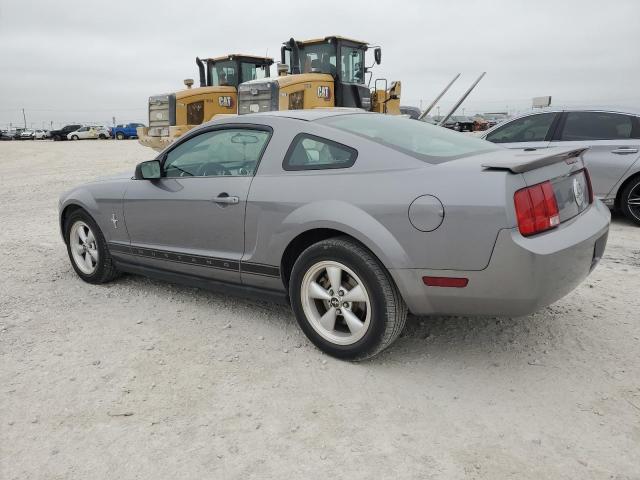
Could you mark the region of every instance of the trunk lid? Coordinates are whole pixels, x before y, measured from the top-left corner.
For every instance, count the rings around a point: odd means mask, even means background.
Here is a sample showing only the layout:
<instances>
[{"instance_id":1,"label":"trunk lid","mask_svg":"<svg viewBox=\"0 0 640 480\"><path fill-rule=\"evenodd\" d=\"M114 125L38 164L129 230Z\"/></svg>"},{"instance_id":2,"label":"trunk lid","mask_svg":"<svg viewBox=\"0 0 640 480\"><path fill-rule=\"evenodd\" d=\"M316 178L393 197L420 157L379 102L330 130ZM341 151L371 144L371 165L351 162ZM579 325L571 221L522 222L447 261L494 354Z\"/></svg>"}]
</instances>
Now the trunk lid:
<instances>
[{"instance_id":1,"label":"trunk lid","mask_svg":"<svg viewBox=\"0 0 640 480\"><path fill-rule=\"evenodd\" d=\"M507 170L513 173L522 173L540 168L557 163L570 161L575 158L578 159L588 148L548 148L540 150L536 149L509 150L507 155L503 152L499 155L495 155L493 151L491 160L484 161L481 166L486 169L490 169Z\"/></svg>"},{"instance_id":2,"label":"trunk lid","mask_svg":"<svg viewBox=\"0 0 640 480\"><path fill-rule=\"evenodd\" d=\"M520 174L528 187L549 181L552 185L558 208L559 222L560 224L575 217L587 209L592 202L590 181L581 156L588 148L554 148L535 150L510 150L511 155L504 155L492 156L482 163L482 167L486 170L492 170L507 171L513 174ZM487 158L492 154L486 154Z\"/></svg>"}]
</instances>

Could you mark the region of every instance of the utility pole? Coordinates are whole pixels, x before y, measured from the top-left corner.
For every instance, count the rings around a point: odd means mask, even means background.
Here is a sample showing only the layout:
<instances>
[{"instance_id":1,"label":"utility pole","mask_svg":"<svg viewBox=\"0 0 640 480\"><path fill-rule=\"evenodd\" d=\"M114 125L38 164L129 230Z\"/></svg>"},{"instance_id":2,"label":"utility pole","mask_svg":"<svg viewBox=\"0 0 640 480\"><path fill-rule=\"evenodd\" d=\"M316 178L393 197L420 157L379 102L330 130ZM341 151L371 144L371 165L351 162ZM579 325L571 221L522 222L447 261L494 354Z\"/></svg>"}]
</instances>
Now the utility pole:
<instances>
[{"instance_id":1,"label":"utility pole","mask_svg":"<svg viewBox=\"0 0 640 480\"><path fill-rule=\"evenodd\" d=\"M27 124L26 119L24 108L22 108L23 118L24 122L24 126L25 130L27 128Z\"/></svg>"}]
</instances>

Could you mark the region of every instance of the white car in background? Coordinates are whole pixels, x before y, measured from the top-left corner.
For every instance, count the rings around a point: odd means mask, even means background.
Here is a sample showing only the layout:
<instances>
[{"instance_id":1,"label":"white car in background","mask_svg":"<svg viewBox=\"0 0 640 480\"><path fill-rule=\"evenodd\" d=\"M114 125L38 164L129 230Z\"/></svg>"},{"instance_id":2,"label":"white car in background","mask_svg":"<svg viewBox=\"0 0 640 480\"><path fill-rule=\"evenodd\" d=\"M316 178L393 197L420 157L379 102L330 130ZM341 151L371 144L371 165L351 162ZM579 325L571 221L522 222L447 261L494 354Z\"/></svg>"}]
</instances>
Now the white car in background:
<instances>
[{"instance_id":1,"label":"white car in background","mask_svg":"<svg viewBox=\"0 0 640 480\"><path fill-rule=\"evenodd\" d=\"M38 140L39 139L45 139L50 138L49 132L46 130L38 129L40 130L35 130L34 135L34 139Z\"/></svg>"},{"instance_id":2,"label":"white car in background","mask_svg":"<svg viewBox=\"0 0 640 480\"><path fill-rule=\"evenodd\" d=\"M68 140L99 139L106 139L110 137L110 132L108 128L104 126L84 126L79 129L68 134L67 135Z\"/></svg>"}]
</instances>

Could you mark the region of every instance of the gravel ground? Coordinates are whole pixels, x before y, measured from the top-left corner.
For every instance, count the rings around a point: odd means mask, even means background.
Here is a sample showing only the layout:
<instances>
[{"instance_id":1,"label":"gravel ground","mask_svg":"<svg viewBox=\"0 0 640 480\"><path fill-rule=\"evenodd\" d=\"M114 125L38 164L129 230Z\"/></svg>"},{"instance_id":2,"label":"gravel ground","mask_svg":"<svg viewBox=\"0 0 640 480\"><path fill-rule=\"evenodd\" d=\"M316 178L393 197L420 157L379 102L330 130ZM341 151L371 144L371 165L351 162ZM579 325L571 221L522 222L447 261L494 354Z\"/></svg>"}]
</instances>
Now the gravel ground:
<instances>
[{"instance_id":1,"label":"gravel ground","mask_svg":"<svg viewBox=\"0 0 640 480\"><path fill-rule=\"evenodd\" d=\"M151 158L153 153L133 141L35 142L0 142L0 247L3 274L0 279L0 479L328 478L640 479L640 230L615 215L604 260L587 281L566 298L532 316L520 318L410 318L404 335L377 359L360 364L343 363L322 354L304 338L288 308L129 276L100 287L83 283L72 270L57 228L57 199L60 192L96 176L131 169L137 162Z\"/></svg>"}]
</instances>

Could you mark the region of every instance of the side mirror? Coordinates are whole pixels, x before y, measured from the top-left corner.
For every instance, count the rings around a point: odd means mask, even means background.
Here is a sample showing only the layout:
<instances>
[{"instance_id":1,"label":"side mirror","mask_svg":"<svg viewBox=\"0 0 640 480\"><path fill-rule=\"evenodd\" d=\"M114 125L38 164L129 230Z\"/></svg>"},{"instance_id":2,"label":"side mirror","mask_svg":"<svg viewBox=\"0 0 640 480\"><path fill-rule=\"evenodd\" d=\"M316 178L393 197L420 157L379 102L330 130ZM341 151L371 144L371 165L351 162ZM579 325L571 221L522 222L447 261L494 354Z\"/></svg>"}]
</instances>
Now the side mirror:
<instances>
[{"instance_id":1,"label":"side mirror","mask_svg":"<svg viewBox=\"0 0 640 480\"><path fill-rule=\"evenodd\" d=\"M381 49L380 47L376 47L374 50L374 55L375 63L379 65L381 62Z\"/></svg>"},{"instance_id":2,"label":"side mirror","mask_svg":"<svg viewBox=\"0 0 640 480\"><path fill-rule=\"evenodd\" d=\"M161 178L161 168L159 160L151 160L140 163L136 166L134 178L137 180L144 180L157 179Z\"/></svg>"}]
</instances>

